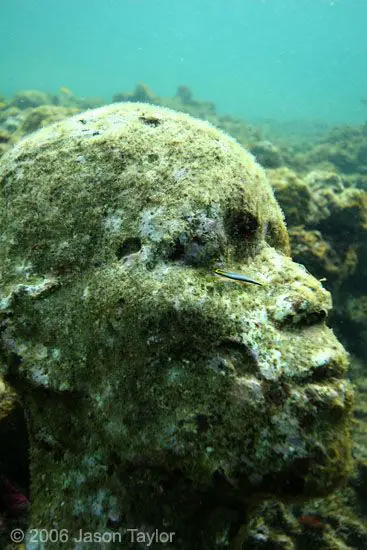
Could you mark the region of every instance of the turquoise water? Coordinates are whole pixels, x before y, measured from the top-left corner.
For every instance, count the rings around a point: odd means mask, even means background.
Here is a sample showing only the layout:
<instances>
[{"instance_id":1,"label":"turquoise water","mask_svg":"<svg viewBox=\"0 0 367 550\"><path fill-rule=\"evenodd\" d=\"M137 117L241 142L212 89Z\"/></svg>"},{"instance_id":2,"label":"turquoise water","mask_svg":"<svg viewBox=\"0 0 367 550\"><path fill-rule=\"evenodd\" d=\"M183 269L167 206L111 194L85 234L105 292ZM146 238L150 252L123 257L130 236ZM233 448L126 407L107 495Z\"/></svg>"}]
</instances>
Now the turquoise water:
<instances>
[{"instance_id":1,"label":"turquoise water","mask_svg":"<svg viewBox=\"0 0 367 550\"><path fill-rule=\"evenodd\" d=\"M367 110L360 100L367 95L367 0L185 0L85 0L1 0L0 35L0 93L11 94L22 89L34 88L55 93L61 85L70 88L75 94L88 96L101 95L109 102L114 93L133 89L138 81L144 80L158 95L172 96L179 84L191 87L196 98L214 100L219 111L251 119L272 117L278 120L319 119L331 122L364 122Z\"/></svg>"}]
</instances>

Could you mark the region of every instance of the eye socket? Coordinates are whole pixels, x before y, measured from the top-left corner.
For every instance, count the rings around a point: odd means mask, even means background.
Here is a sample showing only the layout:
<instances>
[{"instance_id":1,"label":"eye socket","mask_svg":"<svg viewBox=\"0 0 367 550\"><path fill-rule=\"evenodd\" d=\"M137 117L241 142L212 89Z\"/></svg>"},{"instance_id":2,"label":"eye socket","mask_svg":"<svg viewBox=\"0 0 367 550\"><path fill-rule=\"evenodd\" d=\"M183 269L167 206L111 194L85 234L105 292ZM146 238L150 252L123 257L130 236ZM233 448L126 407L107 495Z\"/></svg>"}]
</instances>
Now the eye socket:
<instances>
[{"instance_id":1,"label":"eye socket","mask_svg":"<svg viewBox=\"0 0 367 550\"><path fill-rule=\"evenodd\" d=\"M185 253L185 249L184 245L179 242L176 242L170 253L168 257L168 259L174 262L183 262L184 260Z\"/></svg>"},{"instance_id":2,"label":"eye socket","mask_svg":"<svg viewBox=\"0 0 367 550\"><path fill-rule=\"evenodd\" d=\"M227 212L225 219L225 228L228 233L232 238L241 242L246 241L246 242L253 241L259 228L259 224L257 219L251 213L247 212L239 211L235 210L231 210Z\"/></svg>"}]
</instances>

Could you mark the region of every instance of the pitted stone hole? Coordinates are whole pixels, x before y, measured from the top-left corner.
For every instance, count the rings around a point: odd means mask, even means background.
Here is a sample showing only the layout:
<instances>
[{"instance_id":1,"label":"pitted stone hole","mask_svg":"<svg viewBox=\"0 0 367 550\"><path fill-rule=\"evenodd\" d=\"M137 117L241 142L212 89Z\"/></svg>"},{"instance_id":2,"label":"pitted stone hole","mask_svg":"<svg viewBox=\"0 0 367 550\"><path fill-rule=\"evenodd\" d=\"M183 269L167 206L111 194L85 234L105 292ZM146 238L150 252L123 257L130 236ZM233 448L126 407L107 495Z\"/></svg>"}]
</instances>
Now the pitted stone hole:
<instances>
[{"instance_id":1,"label":"pitted stone hole","mask_svg":"<svg viewBox=\"0 0 367 550\"><path fill-rule=\"evenodd\" d=\"M184 245L177 241L174 246L169 255L168 259L175 262L176 261L182 261L183 263L185 256L185 249Z\"/></svg>"},{"instance_id":2,"label":"pitted stone hole","mask_svg":"<svg viewBox=\"0 0 367 550\"><path fill-rule=\"evenodd\" d=\"M159 126L161 124L161 120L153 116L148 116L142 115L144 116L139 117L139 119L142 123L150 126L155 127Z\"/></svg>"},{"instance_id":3,"label":"pitted stone hole","mask_svg":"<svg viewBox=\"0 0 367 550\"><path fill-rule=\"evenodd\" d=\"M141 248L141 240L137 237L133 237L131 238L125 239L121 245L120 245L116 251L116 255L117 259L120 259L131 254L138 252Z\"/></svg>"},{"instance_id":4,"label":"pitted stone hole","mask_svg":"<svg viewBox=\"0 0 367 550\"><path fill-rule=\"evenodd\" d=\"M153 163L158 161L159 159L159 155L155 153L150 153L152 154L148 154L147 158L150 163Z\"/></svg>"},{"instance_id":5,"label":"pitted stone hole","mask_svg":"<svg viewBox=\"0 0 367 550\"><path fill-rule=\"evenodd\" d=\"M169 253L168 258L170 261L183 263L195 267L200 267L207 266L213 257L213 249L205 244L200 237L193 236L190 240L184 240L181 243L181 238L177 239Z\"/></svg>"}]
</instances>

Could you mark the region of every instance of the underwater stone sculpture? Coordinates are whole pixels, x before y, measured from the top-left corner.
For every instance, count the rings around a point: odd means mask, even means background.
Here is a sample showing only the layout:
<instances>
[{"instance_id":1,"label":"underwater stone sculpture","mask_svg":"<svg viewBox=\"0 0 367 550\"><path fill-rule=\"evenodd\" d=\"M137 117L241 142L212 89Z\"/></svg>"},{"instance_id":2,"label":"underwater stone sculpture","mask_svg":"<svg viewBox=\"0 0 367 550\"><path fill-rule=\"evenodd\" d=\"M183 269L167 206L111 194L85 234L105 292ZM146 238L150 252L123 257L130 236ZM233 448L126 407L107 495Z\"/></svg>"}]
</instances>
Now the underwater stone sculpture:
<instances>
[{"instance_id":1,"label":"underwater stone sculpture","mask_svg":"<svg viewBox=\"0 0 367 550\"><path fill-rule=\"evenodd\" d=\"M290 259L287 234L281 213L262 169L234 140L208 124L170 110L143 104L128 103L108 106L81 114L30 135L2 157L0 168L1 356L7 378L21 397L29 427L31 483L31 527L68 529L70 548L100 548L100 541L71 542L83 532L109 532L122 535L124 548L141 548L128 529L176 533L169 547L181 550L239 548L248 509L265 496L304 497L328 494L345 476L349 462L349 422L352 393L345 376L348 363L346 353L324 321L331 306L330 295L311 274ZM215 266L245 274L263 285L235 283L212 273ZM43 547L66 548L61 541ZM153 541L150 548L162 548L162 541Z\"/></svg>"}]
</instances>

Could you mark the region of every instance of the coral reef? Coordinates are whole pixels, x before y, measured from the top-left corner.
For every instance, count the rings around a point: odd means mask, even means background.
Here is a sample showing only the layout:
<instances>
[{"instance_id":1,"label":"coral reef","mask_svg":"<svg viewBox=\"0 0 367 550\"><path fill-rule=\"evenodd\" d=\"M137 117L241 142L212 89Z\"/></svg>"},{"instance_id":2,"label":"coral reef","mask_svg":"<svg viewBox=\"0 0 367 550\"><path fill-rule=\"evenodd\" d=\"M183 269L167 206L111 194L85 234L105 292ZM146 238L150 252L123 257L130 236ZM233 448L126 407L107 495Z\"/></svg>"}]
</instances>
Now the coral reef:
<instances>
[{"instance_id":1,"label":"coral reef","mask_svg":"<svg viewBox=\"0 0 367 550\"><path fill-rule=\"evenodd\" d=\"M290 227L289 231L293 255L295 259L306 266L320 278L326 278L326 286L333 293L335 310L335 325L349 348L360 356L366 357L366 349L363 343L367 333L367 318L362 304L366 301L365 282L367 271L366 259L367 247L367 191L351 187L345 187L342 177L335 172L313 171L302 177L288 168L268 170L268 174ZM360 307L356 308L357 301Z\"/></svg>"},{"instance_id":2,"label":"coral reef","mask_svg":"<svg viewBox=\"0 0 367 550\"><path fill-rule=\"evenodd\" d=\"M307 156L306 164L328 169L337 170L346 175L356 174L360 174L360 182L365 181L363 177L367 175L367 123L359 127L350 127L346 126L335 128L323 139L319 145L313 148Z\"/></svg>"},{"instance_id":3,"label":"coral reef","mask_svg":"<svg viewBox=\"0 0 367 550\"><path fill-rule=\"evenodd\" d=\"M212 102L196 100L190 88L184 85L179 86L173 97L161 97L155 94L145 83L141 82L136 87L134 92L114 94L113 99L114 102L126 102L130 101L141 102L167 107L190 115L208 121L237 139L240 144L249 148L250 144L260 140L261 136L258 131L249 124L244 121L228 115L217 115L215 106Z\"/></svg>"},{"instance_id":4,"label":"coral reef","mask_svg":"<svg viewBox=\"0 0 367 550\"><path fill-rule=\"evenodd\" d=\"M4 155L0 163L0 178L4 191L0 202L1 352L7 377L22 399L29 423L32 496L31 525L98 531L120 531L127 549L141 546L126 539L126 524L151 532L154 528L175 533L174 545L181 550L239 548L251 523L251 512L266 498L300 499L326 496L343 482L350 469L349 426L353 392L346 378L347 354L325 322L331 307L330 295L315 278L290 259L288 238L281 212L263 170L239 144L209 124L170 110L142 103L123 103L80 114L33 133ZM263 286L246 286L220 279L211 272L217 264L260 281ZM287 544L286 534L277 536L281 544Z\"/></svg>"},{"instance_id":5,"label":"coral reef","mask_svg":"<svg viewBox=\"0 0 367 550\"><path fill-rule=\"evenodd\" d=\"M152 104L160 104L161 102L159 97L143 82L140 82L136 87L134 91L125 93L126 92L115 94L113 97L113 102L142 102Z\"/></svg>"},{"instance_id":6,"label":"coral reef","mask_svg":"<svg viewBox=\"0 0 367 550\"><path fill-rule=\"evenodd\" d=\"M12 141L15 142L20 138L45 126L49 125L54 122L62 120L78 112L79 108L70 108L52 105L42 105L33 109L29 109L26 114L16 132L12 136Z\"/></svg>"},{"instance_id":7,"label":"coral reef","mask_svg":"<svg viewBox=\"0 0 367 550\"><path fill-rule=\"evenodd\" d=\"M283 165L284 162L282 156L280 149L268 140L263 140L254 143L250 145L249 149L255 156L257 160L260 164L266 168L277 168Z\"/></svg>"},{"instance_id":8,"label":"coral reef","mask_svg":"<svg viewBox=\"0 0 367 550\"><path fill-rule=\"evenodd\" d=\"M43 92L36 90L25 90L15 94L14 98L10 104L20 109L25 109L37 107L48 104L51 102L49 95Z\"/></svg>"},{"instance_id":9,"label":"coral reef","mask_svg":"<svg viewBox=\"0 0 367 550\"><path fill-rule=\"evenodd\" d=\"M55 94L47 94L43 92L33 91L25 91L17 93L14 98L8 99L0 97L0 156L4 153L15 143L28 134L42 127L49 125L54 122L62 120L74 114L83 110L103 105L104 103L103 98L83 98L75 96L71 91L66 88L61 87L59 93Z\"/></svg>"}]
</instances>

